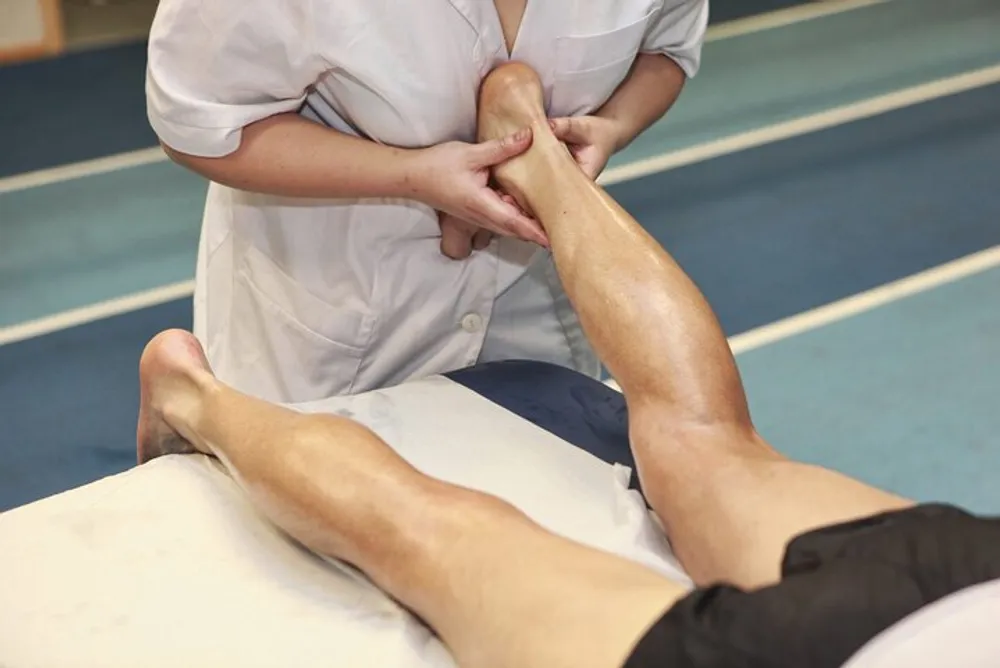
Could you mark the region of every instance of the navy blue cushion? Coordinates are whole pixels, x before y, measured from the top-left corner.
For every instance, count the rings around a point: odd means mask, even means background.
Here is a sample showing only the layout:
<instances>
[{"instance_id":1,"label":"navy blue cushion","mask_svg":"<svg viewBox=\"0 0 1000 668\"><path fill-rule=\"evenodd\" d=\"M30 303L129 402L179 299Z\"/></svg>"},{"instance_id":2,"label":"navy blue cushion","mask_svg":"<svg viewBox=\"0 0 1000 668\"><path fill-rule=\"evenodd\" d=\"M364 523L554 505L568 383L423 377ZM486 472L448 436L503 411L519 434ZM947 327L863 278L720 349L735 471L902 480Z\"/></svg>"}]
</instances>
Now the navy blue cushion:
<instances>
[{"instance_id":1,"label":"navy blue cushion","mask_svg":"<svg viewBox=\"0 0 1000 668\"><path fill-rule=\"evenodd\" d=\"M628 439L627 410L623 396L600 382L570 369L546 363L527 361L504 361L481 365L447 374L448 378L608 463L617 463L628 466L634 471L632 485L636 486L635 466Z\"/></svg>"}]
</instances>

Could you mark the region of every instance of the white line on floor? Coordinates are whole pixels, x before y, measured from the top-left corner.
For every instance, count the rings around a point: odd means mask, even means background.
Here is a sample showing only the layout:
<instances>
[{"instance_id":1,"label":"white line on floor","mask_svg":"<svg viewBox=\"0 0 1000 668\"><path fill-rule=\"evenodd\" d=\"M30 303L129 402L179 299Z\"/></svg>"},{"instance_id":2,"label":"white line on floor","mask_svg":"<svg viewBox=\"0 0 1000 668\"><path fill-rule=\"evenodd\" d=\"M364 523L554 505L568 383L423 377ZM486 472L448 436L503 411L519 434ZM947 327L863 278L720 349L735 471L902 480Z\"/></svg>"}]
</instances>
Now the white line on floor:
<instances>
[{"instance_id":1,"label":"white line on floor","mask_svg":"<svg viewBox=\"0 0 1000 668\"><path fill-rule=\"evenodd\" d=\"M152 147L101 158L0 178L0 194L48 185L56 183L165 161L167 157L160 147ZM706 35L706 42L717 41L799 23L885 2L890 0L816 0L815 2L710 26Z\"/></svg>"},{"instance_id":2,"label":"white line on floor","mask_svg":"<svg viewBox=\"0 0 1000 668\"><path fill-rule=\"evenodd\" d=\"M849 318L885 305L1000 266L1000 245L990 248L852 296L749 331L731 338L730 344L734 354L742 354L791 337Z\"/></svg>"},{"instance_id":3,"label":"white line on floor","mask_svg":"<svg viewBox=\"0 0 1000 668\"><path fill-rule=\"evenodd\" d=\"M974 275L1000 266L1000 245L990 248L831 303L740 334L730 338L729 343L734 354L738 355L850 318L886 305ZM616 382L610 379L606 384L616 389L620 389Z\"/></svg>"},{"instance_id":4,"label":"white line on floor","mask_svg":"<svg viewBox=\"0 0 1000 668\"><path fill-rule=\"evenodd\" d=\"M818 1L748 17L710 26L706 34L706 42L717 41L777 28L825 17L875 5L883 4L889 0L816 0Z\"/></svg>"},{"instance_id":5,"label":"white line on floor","mask_svg":"<svg viewBox=\"0 0 1000 668\"><path fill-rule=\"evenodd\" d=\"M165 161L167 157L160 147L153 147L110 156L12 176L0 178L0 194L23 190L52 184Z\"/></svg>"},{"instance_id":6,"label":"white line on floor","mask_svg":"<svg viewBox=\"0 0 1000 668\"><path fill-rule=\"evenodd\" d=\"M728 339L732 350L737 355L849 318L885 305L988 270L1000 266L1000 245L990 248L831 303L743 333ZM137 293L0 329L0 345L16 342L110 317L188 297L193 294L194 281L185 281Z\"/></svg>"},{"instance_id":7,"label":"white line on floor","mask_svg":"<svg viewBox=\"0 0 1000 668\"><path fill-rule=\"evenodd\" d=\"M184 281L128 295L11 326L0 328L0 346L40 336L58 331L150 307L191 296L194 288L194 281Z\"/></svg>"},{"instance_id":8,"label":"white line on floor","mask_svg":"<svg viewBox=\"0 0 1000 668\"><path fill-rule=\"evenodd\" d=\"M1000 64L929 82L806 116L722 138L609 169L601 176L600 183L605 186L623 182L791 138L883 114L906 107L986 86L1000 82Z\"/></svg>"}]
</instances>

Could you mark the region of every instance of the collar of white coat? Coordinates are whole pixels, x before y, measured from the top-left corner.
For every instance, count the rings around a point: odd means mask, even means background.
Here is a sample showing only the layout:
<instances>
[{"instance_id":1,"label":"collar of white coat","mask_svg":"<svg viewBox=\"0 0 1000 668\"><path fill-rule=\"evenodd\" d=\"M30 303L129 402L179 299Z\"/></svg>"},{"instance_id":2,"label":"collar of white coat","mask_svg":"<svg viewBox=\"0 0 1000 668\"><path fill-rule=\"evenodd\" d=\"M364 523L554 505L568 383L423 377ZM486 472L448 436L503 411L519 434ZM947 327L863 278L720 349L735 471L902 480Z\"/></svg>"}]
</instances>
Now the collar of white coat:
<instances>
[{"instance_id":1,"label":"collar of white coat","mask_svg":"<svg viewBox=\"0 0 1000 668\"><path fill-rule=\"evenodd\" d=\"M484 45L486 51L492 54L499 53L508 58L508 54L498 10L493 0L448 0L454 9L459 12L477 34ZM530 50L533 26L540 20L539 14L547 3L543 0L527 0L512 53L509 54L509 60L522 60Z\"/></svg>"}]
</instances>

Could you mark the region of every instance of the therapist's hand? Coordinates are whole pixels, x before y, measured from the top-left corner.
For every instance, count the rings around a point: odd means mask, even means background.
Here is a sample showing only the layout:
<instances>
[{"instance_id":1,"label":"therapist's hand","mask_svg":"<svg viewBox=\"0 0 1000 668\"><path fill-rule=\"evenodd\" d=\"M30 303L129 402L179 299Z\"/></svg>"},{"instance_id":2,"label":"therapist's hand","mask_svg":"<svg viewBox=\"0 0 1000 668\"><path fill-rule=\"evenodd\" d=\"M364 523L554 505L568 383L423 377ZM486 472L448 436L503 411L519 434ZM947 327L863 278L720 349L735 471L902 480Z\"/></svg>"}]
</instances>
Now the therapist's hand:
<instances>
[{"instance_id":1,"label":"therapist's hand","mask_svg":"<svg viewBox=\"0 0 1000 668\"><path fill-rule=\"evenodd\" d=\"M623 132L621 125L615 120L598 116L581 116L550 119L550 125L556 137L566 144L582 170L592 179L596 179L604 169L610 158L618 148Z\"/></svg>"},{"instance_id":2,"label":"therapist's hand","mask_svg":"<svg viewBox=\"0 0 1000 668\"><path fill-rule=\"evenodd\" d=\"M490 244L494 236L491 231L471 224L461 220L450 214L439 212L439 224L441 232L441 241L440 246L442 254L454 260L459 260L468 258L474 250L483 250Z\"/></svg>"},{"instance_id":3,"label":"therapist's hand","mask_svg":"<svg viewBox=\"0 0 1000 668\"><path fill-rule=\"evenodd\" d=\"M548 240L540 224L520 210L512 200L490 187L490 168L521 154L531 146L531 131L525 130L507 138L475 144L449 142L422 150L413 166L412 179L419 200L441 212L442 235L457 236L458 229L480 228L494 234L519 238L548 247ZM475 234L470 235L470 245Z\"/></svg>"},{"instance_id":4,"label":"therapist's hand","mask_svg":"<svg viewBox=\"0 0 1000 668\"><path fill-rule=\"evenodd\" d=\"M487 229L473 225L457 218L450 214L439 212L439 224L441 232L441 253L452 259L459 260L468 258L473 252L483 250L488 247L496 235ZM514 198L506 194L500 194L502 200L520 210Z\"/></svg>"}]
</instances>

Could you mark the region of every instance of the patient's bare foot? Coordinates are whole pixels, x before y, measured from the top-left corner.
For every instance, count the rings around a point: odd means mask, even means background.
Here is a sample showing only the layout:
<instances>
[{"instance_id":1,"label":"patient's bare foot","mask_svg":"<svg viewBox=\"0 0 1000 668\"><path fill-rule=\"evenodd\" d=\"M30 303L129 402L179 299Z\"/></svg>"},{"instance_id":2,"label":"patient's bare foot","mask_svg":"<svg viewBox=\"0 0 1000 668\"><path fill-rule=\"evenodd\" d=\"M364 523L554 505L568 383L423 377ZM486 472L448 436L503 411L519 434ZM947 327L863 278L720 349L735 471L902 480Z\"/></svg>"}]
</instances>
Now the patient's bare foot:
<instances>
[{"instance_id":1,"label":"patient's bare foot","mask_svg":"<svg viewBox=\"0 0 1000 668\"><path fill-rule=\"evenodd\" d=\"M137 459L140 464L160 456L170 454L190 454L200 452L193 444L186 440L169 424L165 416L190 410L197 405L199 381L212 377L210 368L201 346L192 334L181 330L168 330L157 335L147 344L140 361L140 381L141 399L137 432Z\"/></svg>"},{"instance_id":2,"label":"patient's bare foot","mask_svg":"<svg viewBox=\"0 0 1000 668\"><path fill-rule=\"evenodd\" d=\"M522 194L524 185L530 183L546 160L572 158L563 144L556 139L549 126L544 107L544 97L541 82L533 69L523 63L511 62L497 67L485 77L480 89L478 115L478 133L480 141L504 137L526 127L531 127L533 134L533 144L524 154L494 168L493 175L502 187L526 210L531 210Z\"/></svg>"}]
</instances>

